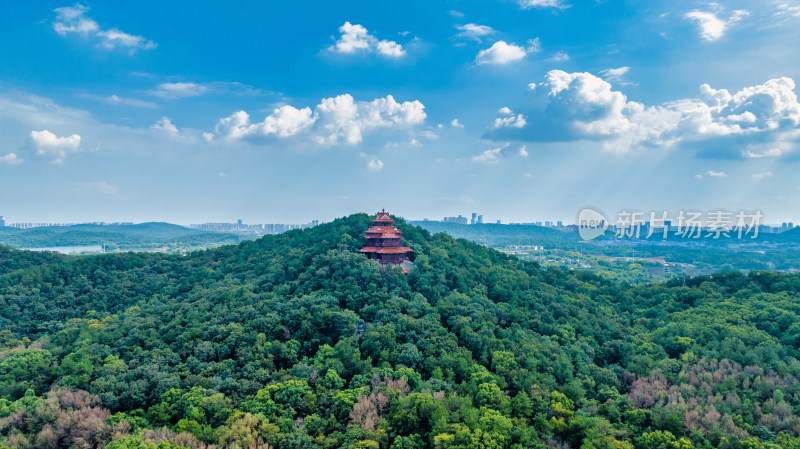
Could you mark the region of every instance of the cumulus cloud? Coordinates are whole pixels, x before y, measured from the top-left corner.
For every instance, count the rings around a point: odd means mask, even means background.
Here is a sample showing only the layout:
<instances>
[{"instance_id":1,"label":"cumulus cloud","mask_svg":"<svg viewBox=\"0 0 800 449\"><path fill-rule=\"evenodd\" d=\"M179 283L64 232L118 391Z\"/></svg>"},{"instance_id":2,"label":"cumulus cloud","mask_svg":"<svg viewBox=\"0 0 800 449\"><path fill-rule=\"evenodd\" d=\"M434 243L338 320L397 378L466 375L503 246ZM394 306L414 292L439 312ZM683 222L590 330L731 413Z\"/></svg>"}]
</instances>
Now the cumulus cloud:
<instances>
[{"instance_id":1,"label":"cumulus cloud","mask_svg":"<svg viewBox=\"0 0 800 449\"><path fill-rule=\"evenodd\" d=\"M502 107L497 111L498 116L495 120L492 126L493 129L510 128L522 128L526 126L527 122L522 114L515 114L509 107Z\"/></svg>"},{"instance_id":2,"label":"cumulus cloud","mask_svg":"<svg viewBox=\"0 0 800 449\"><path fill-rule=\"evenodd\" d=\"M510 144L506 143L496 148L488 149L472 157L471 160L476 163L486 165L494 165L499 163L503 158L514 155L517 155L521 157L528 157L525 145L515 151L511 149Z\"/></svg>"},{"instance_id":3,"label":"cumulus cloud","mask_svg":"<svg viewBox=\"0 0 800 449\"><path fill-rule=\"evenodd\" d=\"M324 145L347 144L355 144L362 141L364 133L377 128L398 128L409 127L423 123L426 117L423 104L417 100L398 103L391 95L368 102L358 102L348 93L336 97L324 98L313 110L308 107L299 109L287 104L277 108L261 122L251 123L249 115L242 110L220 120L215 129L215 135L229 139L249 139L269 137L276 138L286 138L303 135L315 143Z\"/></svg>"},{"instance_id":4,"label":"cumulus cloud","mask_svg":"<svg viewBox=\"0 0 800 449\"><path fill-rule=\"evenodd\" d=\"M456 118L450 122L451 127L458 128L462 128L465 126Z\"/></svg>"},{"instance_id":5,"label":"cumulus cloud","mask_svg":"<svg viewBox=\"0 0 800 449\"><path fill-rule=\"evenodd\" d=\"M527 49L523 47L500 40L494 43L490 48L482 50L479 52L476 58L476 63L479 65L487 64L498 65L502 65L521 60L527 55Z\"/></svg>"},{"instance_id":6,"label":"cumulus cloud","mask_svg":"<svg viewBox=\"0 0 800 449\"><path fill-rule=\"evenodd\" d=\"M344 23L339 29L340 37L329 50L337 53L352 54L362 52L369 52L376 53L383 56L397 58L404 56L406 52L401 45L394 41L384 40L379 40L374 36L369 34L367 29L363 26L358 24L351 24L349 21Z\"/></svg>"},{"instance_id":7,"label":"cumulus cloud","mask_svg":"<svg viewBox=\"0 0 800 449\"><path fill-rule=\"evenodd\" d=\"M727 20L720 19L716 13L696 10L685 13L684 18L694 22L698 28L699 36L706 41L715 41L723 37L729 27L739 22L745 17L749 15L749 12L744 10L737 10L732 13Z\"/></svg>"},{"instance_id":8,"label":"cumulus cloud","mask_svg":"<svg viewBox=\"0 0 800 449\"><path fill-rule=\"evenodd\" d=\"M69 7L61 7L54 10L57 14L56 19L53 24L54 31L63 36L72 33L87 35L91 33L95 33L100 30L99 24L93 20L88 18L85 14L89 8L79 4Z\"/></svg>"},{"instance_id":9,"label":"cumulus cloud","mask_svg":"<svg viewBox=\"0 0 800 449\"><path fill-rule=\"evenodd\" d=\"M379 171L383 168L384 164L377 156L363 153L360 153L360 156L367 159L366 168L370 171Z\"/></svg>"},{"instance_id":10,"label":"cumulus cloud","mask_svg":"<svg viewBox=\"0 0 800 449\"><path fill-rule=\"evenodd\" d=\"M380 160L374 157L369 159L367 164L367 168L372 171L378 171L382 169L384 165L384 163Z\"/></svg>"},{"instance_id":11,"label":"cumulus cloud","mask_svg":"<svg viewBox=\"0 0 800 449\"><path fill-rule=\"evenodd\" d=\"M520 7L524 9L539 8L551 8L564 9L569 7L570 5L565 4L562 0L517 0Z\"/></svg>"},{"instance_id":12,"label":"cumulus cloud","mask_svg":"<svg viewBox=\"0 0 800 449\"><path fill-rule=\"evenodd\" d=\"M477 41L475 42L481 42L482 38L494 34L496 31L492 28L485 25L480 25L472 23L467 23L469 24L460 25L456 27L460 32L455 37Z\"/></svg>"},{"instance_id":13,"label":"cumulus cloud","mask_svg":"<svg viewBox=\"0 0 800 449\"><path fill-rule=\"evenodd\" d=\"M156 43L143 37L126 33L116 28L102 29L97 22L87 16L89 8L79 4L55 9L56 17L53 23L53 28L60 36L77 35L93 38L97 40L99 46L111 50L119 48L127 49L133 52L138 49L150 50L157 47Z\"/></svg>"},{"instance_id":14,"label":"cumulus cloud","mask_svg":"<svg viewBox=\"0 0 800 449\"><path fill-rule=\"evenodd\" d=\"M30 136L30 145L37 155L49 157L53 163L58 163L63 162L68 153L78 151L80 148L81 137L77 134L73 134L69 136L59 137L46 129L41 131L31 131Z\"/></svg>"},{"instance_id":15,"label":"cumulus cloud","mask_svg":"<svg viewBox=\"0 0 800 449\"><path fill-rule=\"evenodd\" d=\"M151 126L151 129L160 130L169 133L177 134L179 132L178 128L174 125L168 117L162 117L161 119Z\"/></svg>"},{"instance_id":16,"label":"cumulus cloud","mask_svg":"<svg viewBox=\"0 0 800 449\"><path fill-rule=\"evenodd\" d=\"M724 89L716 90L705 84L700 87L700 96L692 99L682 99L655 106L648 106L628 99L623 93L613 89L610 83L590 73L569 73L553 69L532 92L533 102L524 113L515 113L509 108L502 108L486 133L486 137L502 141L513 140L547 142L587 140L601 141L607 151L625 152L638 147L669 147L677 145L694 149L702 157L775 157L794 150L800 140L800 105L794 92L795 84L791 78L779 78L732 93Z\"/></svg>"},{"instance_id":17,"label":"cumulus cloud","mask_svg":"<svg viewBox=\"0 0 800 449\"><path fill-rule=\"evenodd\" d=\"M0 156L0 163L3 163L9 165L15 165L20 164L25 161L24 160L18 157L16 153L9 153L3 156Z\"/></svg>"}]
</instances>

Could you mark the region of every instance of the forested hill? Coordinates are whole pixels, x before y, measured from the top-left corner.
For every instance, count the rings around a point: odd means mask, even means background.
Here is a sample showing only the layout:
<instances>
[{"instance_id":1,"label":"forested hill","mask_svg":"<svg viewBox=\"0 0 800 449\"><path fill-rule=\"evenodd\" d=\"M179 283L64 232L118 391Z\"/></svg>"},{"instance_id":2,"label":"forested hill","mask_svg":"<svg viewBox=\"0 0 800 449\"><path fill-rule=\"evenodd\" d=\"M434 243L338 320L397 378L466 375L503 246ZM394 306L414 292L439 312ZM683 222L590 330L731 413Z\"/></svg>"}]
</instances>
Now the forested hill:
<instances>
[{"instance_id":1,"label":"forested hill","mask_svg":"<svg viewBox=\"0 0 800 449\"><path fill-rule=\"evenodd\" d=\"M406 276L398 269L384 270L358 253L371 217L359 213L317 227L186 255L129 254L31 259L26 252L3 251L0 275L0 446L28 448L340 448L421 449L580 448L585 449L800 448L800 276L762 272L749 274L725 273L668 284L624 287L587 274L542 268L470 242L399 223L408 245L416 250L415 268Z\"/></svg>"},{"instance_id":2,"label":"forested hill","mask_svg":"<svg viewBox=\"0 0 800 449\"><path fill-rule=\"evenodd\" d=\"M150 222L131 225L102 225L84 224L65 226L40 227L27 229L19 229L8 227L0 227L0 245L20 248L25 247L51 247L85 245L104 245L112 249L138 249L158 247L169 245L178 245L190 248L201 246L232 244L242 241L244 237L236 235L192 229L177 225L166 223Z\"/></svg>"}]
</instances>

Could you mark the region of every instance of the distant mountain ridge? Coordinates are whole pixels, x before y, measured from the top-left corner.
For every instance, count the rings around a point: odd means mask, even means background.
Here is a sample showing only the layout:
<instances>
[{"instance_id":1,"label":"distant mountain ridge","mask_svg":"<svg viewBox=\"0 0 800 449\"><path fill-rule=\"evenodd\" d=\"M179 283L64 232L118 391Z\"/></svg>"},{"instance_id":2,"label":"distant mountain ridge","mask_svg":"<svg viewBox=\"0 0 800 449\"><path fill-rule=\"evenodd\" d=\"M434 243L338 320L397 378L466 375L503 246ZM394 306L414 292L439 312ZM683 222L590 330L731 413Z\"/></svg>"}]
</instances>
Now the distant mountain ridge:
<instances>
[{"instance_id":1,"label":"distant mountain ridge","mask_svg":"<svg viewBox=\"0 0 800 449\"><path fill-rule=\"evenodd\" d=\"M0 245L18 248L37 247L48 247L86 245L115 245L123 248L164 243L187 244L233 244L238 243L244 239L235 235L187 228L179 225L161 222L147 222L133 225L104 225L84 224L23 229L0 227Z\"/></svg>"}]
</instances>

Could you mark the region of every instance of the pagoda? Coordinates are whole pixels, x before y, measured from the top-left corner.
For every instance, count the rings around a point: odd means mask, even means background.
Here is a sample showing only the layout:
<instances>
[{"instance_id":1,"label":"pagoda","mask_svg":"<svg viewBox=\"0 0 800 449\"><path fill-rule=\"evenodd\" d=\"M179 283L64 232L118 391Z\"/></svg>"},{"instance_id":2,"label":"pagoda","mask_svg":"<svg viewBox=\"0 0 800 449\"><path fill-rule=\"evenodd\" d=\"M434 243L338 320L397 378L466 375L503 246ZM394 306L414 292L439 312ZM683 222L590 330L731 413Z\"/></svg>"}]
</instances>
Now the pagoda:
<instances>
[{"instance_id":1,"label":"pagoda","mask_svg":"<svg viewBox=\"0 0 800 449\"><path fill-rule=\"evenodd\" d=\"M409 261L409 256L413 251L410 247L401 246L400 240L403 232L393 225L394 221L386 211L378 212L376 218L372 220L371 225L364 235L367 240L366 246L360 249L360 252L366 254L369 259L375 260L382 264L401 265Z\"/></svg>"}]
</instances>

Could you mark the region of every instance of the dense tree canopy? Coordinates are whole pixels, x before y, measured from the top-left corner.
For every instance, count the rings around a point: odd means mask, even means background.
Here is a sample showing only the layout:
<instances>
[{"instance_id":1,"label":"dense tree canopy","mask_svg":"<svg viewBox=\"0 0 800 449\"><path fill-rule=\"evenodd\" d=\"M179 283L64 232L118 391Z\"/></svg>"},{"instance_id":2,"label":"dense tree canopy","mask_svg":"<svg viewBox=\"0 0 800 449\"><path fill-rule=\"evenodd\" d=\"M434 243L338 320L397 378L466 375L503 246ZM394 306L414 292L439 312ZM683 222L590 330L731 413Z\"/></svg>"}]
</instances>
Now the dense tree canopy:
<instances>
[{"instance_id":1,"label":"dense tree canopy","mask_svg":"<svg viewBox=\"0 0 800 449\"><path fill-rule=\"evenodd\" d=\"M73 258L0 249L0 447L153 448L340 448L422 449L579 448L585 449L800 448L800 276L765 272L742 274L730 272L656 285L622 286L591 274L548 269L469 242L399 223L408 245L415 249L415 268L405 275L398 269L384 269L358 253L369 218L362 213L317 227L186 255L118 254Z\"/></svg>"}]
</instances>

